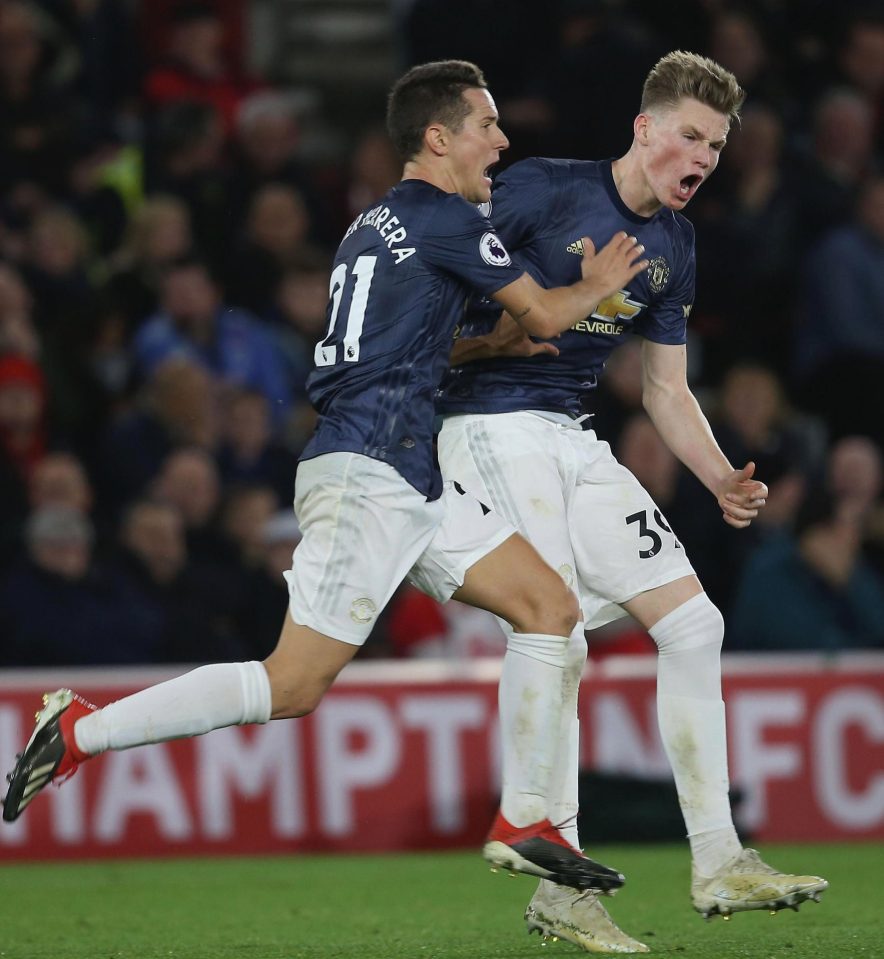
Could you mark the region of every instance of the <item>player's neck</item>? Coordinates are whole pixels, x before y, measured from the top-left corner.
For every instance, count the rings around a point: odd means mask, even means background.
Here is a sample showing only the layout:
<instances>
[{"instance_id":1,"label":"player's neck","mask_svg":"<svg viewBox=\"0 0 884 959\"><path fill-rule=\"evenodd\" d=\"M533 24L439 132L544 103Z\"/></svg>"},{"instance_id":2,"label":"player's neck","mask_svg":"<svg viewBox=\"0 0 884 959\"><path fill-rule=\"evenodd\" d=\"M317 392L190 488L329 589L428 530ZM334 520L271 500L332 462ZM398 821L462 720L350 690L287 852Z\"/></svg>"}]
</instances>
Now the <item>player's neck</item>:
<instances>
[{"instance_id":1,"label":"player's neck","mask_svg":"<svg viewBox=\"0 0 884 959\"><path fill-rule=\"evenodd\" d=\"M615 186L623 202L632 212L644 217L651 217L661 208L661 204L652 190L644 174L638 154L633 147L623 156L612 163L612 174Z\"/></svg>"},{"instance_id":2,"label":"player's neck","mask_svg":"<svg viewBox=\"0 0 884 959\"><path fill-rule=\"evenodd\" d=\"M402 180L421 180L427 182L445 192L452 193L459 192L456 183L448 170L443 167L424 162L420 160L412 160L405 163L403 171Z\"/></svg>"}]
</instances>

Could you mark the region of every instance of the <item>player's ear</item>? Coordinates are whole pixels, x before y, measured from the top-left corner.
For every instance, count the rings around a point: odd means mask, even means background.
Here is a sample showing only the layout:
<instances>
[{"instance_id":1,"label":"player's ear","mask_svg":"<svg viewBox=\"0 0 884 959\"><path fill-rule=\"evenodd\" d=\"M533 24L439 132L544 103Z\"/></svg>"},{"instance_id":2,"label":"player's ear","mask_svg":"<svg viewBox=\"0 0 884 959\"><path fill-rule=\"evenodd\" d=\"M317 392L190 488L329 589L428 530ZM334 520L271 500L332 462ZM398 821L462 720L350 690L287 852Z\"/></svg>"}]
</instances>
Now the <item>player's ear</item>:
<instances>
[{"instance_id":1,"label":"player's ear","mask_svg":"<svg viewBox=\"0 0 884 959\"><path fill-rule=\"evenodd\" d=\"M647 145L648 141L648 129L652 118L647 114L641 113L634 119L634 135L636 139L640 144Z\"/></svg>"},{"instance_id":2,"label":"player's ear","mask_svg":"<svg viewBox=\"0 0 884 959\"><path fill-rule=\"evenodd\" d=\"M441 124L432 124L425 129L424 139L425 143L430 151L434 154L439 156L447 154L448 146L448 128Z\"/></svg>"}]
</instances>

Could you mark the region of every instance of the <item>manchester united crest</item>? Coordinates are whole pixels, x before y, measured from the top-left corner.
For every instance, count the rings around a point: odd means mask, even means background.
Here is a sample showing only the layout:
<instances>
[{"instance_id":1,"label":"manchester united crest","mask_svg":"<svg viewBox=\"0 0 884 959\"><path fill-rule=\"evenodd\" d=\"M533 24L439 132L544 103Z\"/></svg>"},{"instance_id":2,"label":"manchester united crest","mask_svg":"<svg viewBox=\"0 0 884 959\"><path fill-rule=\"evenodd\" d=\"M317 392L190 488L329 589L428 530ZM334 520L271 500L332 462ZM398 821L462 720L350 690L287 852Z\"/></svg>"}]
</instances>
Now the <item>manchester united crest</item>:
<instances>
[{"instance_id":1,"label":"manchester united crest","mask_svg":"<svg viewBox=\"0 0 884 959\"><path fill-rule=\"evenodd\" d=\"M661 256L651 259L647 268L647 274L651 291L655 293L661 293L670 279L671 270L665 258Z\"/></svg>"}]
</instances>

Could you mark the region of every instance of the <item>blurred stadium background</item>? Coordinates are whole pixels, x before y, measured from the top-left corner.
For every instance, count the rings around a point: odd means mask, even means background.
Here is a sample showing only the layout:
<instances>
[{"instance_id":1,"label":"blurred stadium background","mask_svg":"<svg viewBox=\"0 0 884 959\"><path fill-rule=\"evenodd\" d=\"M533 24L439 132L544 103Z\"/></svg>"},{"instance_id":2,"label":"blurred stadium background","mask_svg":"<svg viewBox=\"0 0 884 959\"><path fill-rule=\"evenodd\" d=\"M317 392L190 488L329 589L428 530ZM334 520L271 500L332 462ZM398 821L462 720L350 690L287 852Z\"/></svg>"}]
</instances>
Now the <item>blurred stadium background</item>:
<instances>
[{"instance_id":1,"label":"blurred stadium background","mask_svg":"<svg viewBox=\"0 0 884 959\"><path fill-rule=\"evenodd\" d=\"M287 601L281 576L300 535L289 511L295 463L312 425L303 385L324 315L330 258L353 214L396 182L400 171L382 128L385 88L410 63L445 57L471 58L484 67L512 144L503 164L534 154L596 158L626 151L644 74L663 52L682 47L710 55L735 72L749 96L717 172L686 211L697 231L698 280L689 347L692 384L732 460L754 459L771 490L769 504L751 530L737 533L721 523L715 503L666 451L640 410L636 355L628 344L615 353L598 397L595 427L656 498L684 542L707 589L726 615L725 666L735 804L742 830L760 841L882 842L884 826L884 6L824 0L685 0L676 6L635 0L218 0L214 3L110 0L0 0L0 767L7 770L28 734L36 696L63 682L100 704L194 662L263 657L272 648ZM488 616L402 588L365 648L315 715L299 722L219 731L203 739L105 756L0 833L0 861L189 854L415 850L475 846L488 826L498 785L495 686L503 639ZM674 840L682 835L653 714L653 643L628 621L593 636L583 697L586 836L599 840Z\"/></svg>"}]
</instances>

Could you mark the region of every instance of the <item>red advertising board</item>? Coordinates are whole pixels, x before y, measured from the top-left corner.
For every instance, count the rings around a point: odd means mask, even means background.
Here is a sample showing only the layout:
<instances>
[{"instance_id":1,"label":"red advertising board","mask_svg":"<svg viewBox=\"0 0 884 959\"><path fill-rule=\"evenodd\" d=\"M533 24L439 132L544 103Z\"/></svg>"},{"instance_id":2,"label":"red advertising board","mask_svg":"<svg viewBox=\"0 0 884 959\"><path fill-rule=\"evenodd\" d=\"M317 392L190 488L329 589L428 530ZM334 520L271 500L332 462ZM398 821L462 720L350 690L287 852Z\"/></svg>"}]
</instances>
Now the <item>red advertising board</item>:
<instances>
[{"instance_id":1,"label":"red advertising board","mask_svg":"<svg viewBox=\"0 0 884 959\"><path fill-rule=\"evenodd\" d=\"M364 851L438 848L479 844L496 807L499 760L496 708L497 661L481 660L464 663L355 663L347 668L315 714L303 719L219 730L200 738L108 754L89 762L60 789L48 788L16 824L0 824L0 859L23 859L295 851ZM814 656L725 658L732 782L743 789L742 822L758 840L884 839L884 654L825 659ZM650 777L669 774L657 729L654 696L654 657L609 659L588 669L581 692L582 758L586 768ZM173 674L154 670L0 673L0 769L7 769L28 737L41 692L66 684L100 705Z\"/></svg>"}]
</instances>

